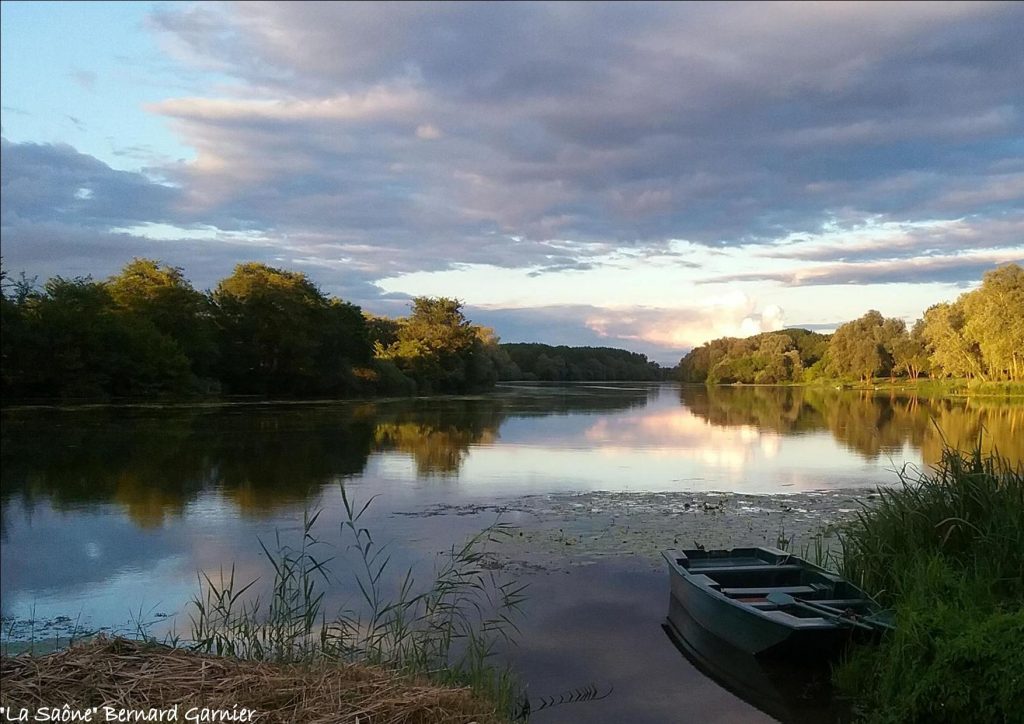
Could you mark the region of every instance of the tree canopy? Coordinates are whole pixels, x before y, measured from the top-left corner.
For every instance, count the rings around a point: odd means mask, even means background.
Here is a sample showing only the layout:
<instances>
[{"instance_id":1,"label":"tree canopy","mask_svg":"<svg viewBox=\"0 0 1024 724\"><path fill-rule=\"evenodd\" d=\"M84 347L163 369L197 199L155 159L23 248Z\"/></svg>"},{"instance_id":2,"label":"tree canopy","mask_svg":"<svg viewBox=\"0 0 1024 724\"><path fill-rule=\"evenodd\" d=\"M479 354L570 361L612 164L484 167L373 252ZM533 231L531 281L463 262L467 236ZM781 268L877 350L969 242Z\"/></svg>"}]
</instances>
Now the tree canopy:
<instances>
[{"instance_id":1,"label":"tree canopy","mask_svg":"<svg viewBox=\"0 0 1024 724\"><path fill-rule=\"evenodd\" d=\"M415 381L420 392L461 392L494 386L499 366L507 363L498 349L498 339L491 330L471 324L462 311L462 302L457 299L418 297L413 300L411 316L399 321L393 331L377 321L375 328L381 337L378 341L378 357L392 361L401 372Z\"/></svg>"},{"instance_id":2,"label":"tree canopy","mask_svg":"<svg viewBox=\"0 0 1024 724\"><path fill-rule=\"evenodd\" d=\"M805 369L819 362L825 353L828 337L805 329L794 328L765 333L746 338L719 338L696 348L682 358L678 368L679 378L685 382L777 384L802 380Z\"/></svg>"},{"instance_id":3,"label":"tree canopy","mask_svg":"<svg viewBox=\"0 0 1024 724\"><path fill-rule=\"evenodd\" d=\"M32 280L12 281L3 273L3 317L2 380L4 400L56 398L97 398L206 393L284 397L460 392L492 386L502 370L512 365L494 333L465 319L459 300L421 297L414 300L408 318L390 319L365 315L358 306L325 294L305 274L256 263L241 263L209 293L196 290L185 277L183 270L149 259L133 259L117 274L104 281L55 277L38 289Z\"/></svg>"},{"instance_id":4,"label":"tree canopy","mask_svg":"<svg viewBox=\"0 0 1024 724\"><path fill-rule=\"evenodd\" d=\"M353 391L352 366L369 362L371 350L365 322L358 307L326 296L302 273L285 271L261 264L238 264L233 274L220 282L212 294L220 343L219 377L234 392L265 395L337 394Z\"/></svg>"},{"instance_id":5,"label":"tree canopy","mask_svg":"<svg viewBox=\"0 0 1024 724\"><path fill-rule=\"evenodd\" d=\"M951 302L930 306L909 332L903 319L887 318L875 310L839 326L831 336L798 329L789 329L742 339L726 338L712 340L690 351L679 363L678 376L683 382L742 383L798 382L817 378L868 379L881 376L918 378L923 375L1001 381L1024 381L1024 268L1011 262L986 273L980 286Z\"/></svg>"},{"instance_id":6,"label":"tree canopy","mask_svg":"<svg viewBox=\"0 0 1024 724\"><path fill-rule=\"evenodd\" d=\"M510 343L501 345L502 351L506 353L510 364L501 369L501 378L509 380L574 381L650 381L663 379L662 369L656 364L649 361L645 355L615 348L554 346L536 343Z\"/></svg>"}]
</instances>

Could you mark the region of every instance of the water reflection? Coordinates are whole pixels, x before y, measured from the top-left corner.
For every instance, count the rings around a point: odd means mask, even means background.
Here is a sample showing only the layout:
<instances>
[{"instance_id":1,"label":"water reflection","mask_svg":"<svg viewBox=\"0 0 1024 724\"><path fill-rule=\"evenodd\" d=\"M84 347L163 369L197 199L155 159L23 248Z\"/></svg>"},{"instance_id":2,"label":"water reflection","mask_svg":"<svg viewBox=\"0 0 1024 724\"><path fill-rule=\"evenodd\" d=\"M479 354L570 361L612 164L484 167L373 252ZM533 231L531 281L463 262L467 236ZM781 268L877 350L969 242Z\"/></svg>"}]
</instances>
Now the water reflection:
<instances>
[{"instance_id":1,"label":"water reflection","mask_svg":"<svg viewBox=\"0 0 1024 724\"><path fill-rule=\"evenodd\" d=\"M836 441L870 461L889 455L898 456L907 446L920 451L922 464L931 465L939 460L944 441L965 449L981 438L985 451L995 449L1012 461L1024 461L1024 401L982 397L932 398L896 392L842 391L826 388L721 387L683 386L680 392L681 402L692 412L716 426L731 428L748 426L789 436L828 430Z\"/></svg>"},{"instance_id":2,"label":"water reflection","mask_svg":"<svg viewBox=\"0 0 1024 724\"><path fill-rule=\"evenodd\" d=\"M333 542L343 516L337 483L351 485L359 502L380 494L373 507L375 535L395 543L396 569L424 560L493 522L493 515L393 516L396 512L570 490L735 490L739 492L790 492L801 489L862 487L892 480L889 463L937 461L943 438L966 445L984 428L986 443L1019 462L1024 458L1024 404L984 399L937 399L792 388L717 388L634 385L548 387L512 386L478 397L307 404L4 410L0 451L0 614L21 618L82 614L85 626L124 625L127 611L152 606L179 613L196 587L196 572L236 566L239 581L267 574L256 536L269 540L279 530L294 534L304 506L318 505L326 537ZM662 634L665 575L636 576L630 560L615 575L602 569L538 586L521 656L522 668L545 696L592 683L613 683L617 693L605 701L550 712L550 721L668 720L684 706L703 706L694 716L725 721L737 710L686 665ZM345 593L330 591L332 606Z\"/></svg>"},{"instance_id":3,"label":"water reflection","mask_svg":"<svg viewBox=\"0 0 1024 724\"><path fill-rule=\"evenodd\" d=\"M159 526L169 516L181 516L185 506L204 490L216 489L235 503L242 514L258 516L283 505L304 500L334 477L359 475L364 469L374 442L375 417L362 407L347 408L342 413L321 409L233 408L151 409L110 409L79 411L21 411L4 416L2 499L5 503L15 494L30 504L38 498L47 498L56 509L72 509L100 502L118 502L141 528Z\"/></svg>"},{"instance_id":4,"label":"water reflection","mask_svg":"<svg viewBox=\"0 0 1024 724\"><path fill-rule=\"evenodd\" d=\"M829 678L830 666L819 663L815 665L795 660L762 661L708 632L695 622L674 596L670 595L669 614L664 627L666 635L696 668L739 697L785 724L821 724L851 720L847 707L835 698Z\"/></svg>"},{"instance_id":5,"label":"water reflection","mask_svg":"<svg viewBox=\"0 0 1024 724\"><path fill-rule=\"evenodd\" d=\"M357 403L66 410L13 410L3 415L0 534L6 529L8 501L17 496L30 509L35 500L45 499L58 510L80 509L98 503L116 503L140 528L156 528L177 517L204 491L216 491L243 516L259 518L314 497L327 483L366 476L370 459L379 461L375 475L397 460L411 460L411 475L415 480L459 479L488 494L516 492L526 480L537 486L601 489L674 489L698 482L711 489L747 484L765 490L779 485L866 484L879 482L884 476L866 477L864 468L838 454L842 449L878 466L907 461L928 465L938 460L943 441L968 446L984 431L983 443L1015 461L1024 460L1024 404L981 398L950 399L805 388L704 388L578 386L567 388L522 387L483 397Z\"/></svg>"},{"instance_id":6,"label":"water reflection","mask_svg":"<svg viewBox=\"0 0 1024 724\"><path fill-rule=\"evenodd\" d=\"M566 572L532 578L526 614L527 623L513 653L512 663L523 673L533 703L587 686L609 695L602 700L562 705L535 713L531 720L542 724L617 723L650 724L679 721L767 724L773 720L721 687L682 657L661 629L669 580L663 567L649 569L630 560L611 560Z\"/></svg>"},{"instance_id":7,"label":"water reflection","mask_svg":"<svg viewBox=\"0 0 1024 724\"><path fill-rule=\"evenodd\" d=\"M376 423L374 431L374 451L398 450L411 456L414 461L417 475L421 477L456 477L472 445L493 445L498 438L498 430L506 417L499 401L491 399L479 399L444 405L427 400L416 401L409 407L391 411Z\"/></svg>"}]
</instances>

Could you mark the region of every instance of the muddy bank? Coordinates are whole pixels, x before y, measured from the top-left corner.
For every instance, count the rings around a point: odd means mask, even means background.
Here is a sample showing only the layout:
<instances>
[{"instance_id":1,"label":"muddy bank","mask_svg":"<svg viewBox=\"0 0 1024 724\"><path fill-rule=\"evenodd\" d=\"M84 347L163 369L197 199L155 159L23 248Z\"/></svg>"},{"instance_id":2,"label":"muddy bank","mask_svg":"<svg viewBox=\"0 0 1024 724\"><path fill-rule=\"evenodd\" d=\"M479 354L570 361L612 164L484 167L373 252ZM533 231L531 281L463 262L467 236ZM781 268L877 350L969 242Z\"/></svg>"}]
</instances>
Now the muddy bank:
<instances>
[{"instance_id":1,"label":"muddy bank","mask_svg":"<svg viewBox=\"0 0 1024 724\"><path fill-rule=\"evenodd\" d=\"M435 505L417 511L399 512L396 516L432 517L441 516L480 516L512 526L513 534L494 547L494 565L508 570L551 571L586 565L611 557L635 556L640 564L656 568L662 566L660 552L668 548L723 548L750 545L769 545L812 554L816 544L837 547L836 529L878 498L876 493L863 489L851 489L765 495L693 492L641 493L596 492L527 496L489 504Z\"/></svg>"}]
</instances>

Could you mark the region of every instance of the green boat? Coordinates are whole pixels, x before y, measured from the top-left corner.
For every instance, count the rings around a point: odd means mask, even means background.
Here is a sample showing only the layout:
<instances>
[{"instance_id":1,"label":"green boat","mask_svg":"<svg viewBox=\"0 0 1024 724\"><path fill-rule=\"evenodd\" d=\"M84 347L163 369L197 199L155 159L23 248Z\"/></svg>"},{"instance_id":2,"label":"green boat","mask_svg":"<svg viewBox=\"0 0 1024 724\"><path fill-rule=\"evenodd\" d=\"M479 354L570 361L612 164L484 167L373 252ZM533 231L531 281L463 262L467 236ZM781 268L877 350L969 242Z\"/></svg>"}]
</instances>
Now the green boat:
<instances>
[{"instance_id":1,"label":"green boat","mask_svg":"<svg viewBox=\"0 0 1024 724\"><path fill-rule=\"evenodd\" d=\"M662 553L669 564L672 597L668 621L680 636L686 627L675 612L682 609L692 621L711 634L742 651L758 657L796 657L804 659L833 656L852 639L873 640L892 627L879 607L867 594L843 578L782 550L760 547L725 550L672 550Z\"/></svg>"}]
</instances>

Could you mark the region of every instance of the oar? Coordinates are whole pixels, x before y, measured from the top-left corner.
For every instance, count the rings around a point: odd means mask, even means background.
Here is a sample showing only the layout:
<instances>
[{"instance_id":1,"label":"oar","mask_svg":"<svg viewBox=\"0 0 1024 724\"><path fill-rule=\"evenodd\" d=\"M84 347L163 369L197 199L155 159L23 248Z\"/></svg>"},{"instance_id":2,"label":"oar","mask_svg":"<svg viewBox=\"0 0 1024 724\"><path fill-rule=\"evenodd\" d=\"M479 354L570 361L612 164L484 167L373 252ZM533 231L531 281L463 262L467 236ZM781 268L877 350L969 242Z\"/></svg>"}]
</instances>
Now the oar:
<instances>
[{"instance_id":1,"label":"oar","mask_svg":"<svg viewBox=\"0 0 1024 724\"><path fill-rule=\"evenodd\" d=\"M852 626L872 631L876 630L872 626L842 615L843 611L821 604L815 604L795 598L788 594L780 592L770 592L766 598L769 602L778 606L794 605L816 613L826 618Z\"/></svg>"},{"instance_id":2,"label":"oar","mask_svg":"<svg viewBox=\"0 0 1024 724\"><path fill-rule=\"evenodd\" d=\"M859 617L858 621L874 628L878 628L893 631L895 630L895 626L891 623L876 618L881 613L873 615ZM845 618L845 611L814 601L810 601L803 599L796 599L794 596L794 601L836 614Z\"/></svg>"},{"instance_id":3,"label":"oar","mask_svg":"<svg viewBox=\"0 0 1024 724\"><path fill-rule=\"evenodd\" d=\"M896 626L889 620L883 620L878 617L885 615L892 617L892 612L888 610L884 610L872 615L864 617L863 620L867 622L871 625L889 631L896 631Z\"/></svg>"}]
</instances>

